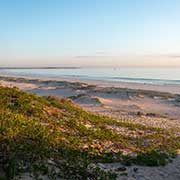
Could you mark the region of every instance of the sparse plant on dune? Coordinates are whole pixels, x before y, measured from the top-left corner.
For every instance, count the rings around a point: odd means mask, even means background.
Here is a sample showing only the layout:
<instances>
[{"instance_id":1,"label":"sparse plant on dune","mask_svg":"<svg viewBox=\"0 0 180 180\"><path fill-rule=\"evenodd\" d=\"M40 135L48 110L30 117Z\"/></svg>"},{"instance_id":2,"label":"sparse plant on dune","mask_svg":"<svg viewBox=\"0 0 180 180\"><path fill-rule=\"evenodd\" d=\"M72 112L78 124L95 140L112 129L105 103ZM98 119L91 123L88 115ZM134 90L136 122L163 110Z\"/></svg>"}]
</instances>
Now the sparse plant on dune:
<instances>
[{"instance_id":1,"label":"sparse plant on dune","mask_svg":"<svg viewBox=\"0 0 180 180\"><path fill-rule=\"evenodd\" d=\"M138 124L133 124L114 119L85 111L81 108L73 104L71 100L67 99L61 99L54 97L39 97L33 94L29 94L21 91L15 88L0 87L0 172L3 172L1 179L12 179L21 173L28 172L37 177L40 174L47 174L51 179L59 177L66 179L85 179L89 177L96 179L99 175L104 179L115 179L115 174L111 173L103 172L97 168L93 171L89 172L88 167L91 163L106 162L120 162L127 165L135 164L152 166L165 165L171 157L175 155L177 150L180 146L180 138L176 136L173 132L158 128L148 127ZM127 130L126 134L119 131L123 128ZM137 154L134 156L131 154Z\"/></svg>"}]
</instances>

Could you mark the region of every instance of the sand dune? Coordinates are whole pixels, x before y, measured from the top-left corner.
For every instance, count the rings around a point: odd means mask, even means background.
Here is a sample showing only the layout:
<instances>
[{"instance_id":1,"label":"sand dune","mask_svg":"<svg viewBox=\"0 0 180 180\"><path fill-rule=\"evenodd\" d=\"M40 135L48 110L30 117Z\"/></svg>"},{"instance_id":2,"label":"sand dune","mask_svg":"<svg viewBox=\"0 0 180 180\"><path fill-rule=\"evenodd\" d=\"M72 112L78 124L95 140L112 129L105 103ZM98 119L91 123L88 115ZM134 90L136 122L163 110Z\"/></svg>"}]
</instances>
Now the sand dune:
<instances>
[{"instance_id":1,"label":"sand dune","mask_svg":"<svg viewBox=\"0 0 180 180\"><path fill-rule=\"evenodd\" d=\"M118 118L126 122L137 123L152 127L158 127L168 129L177 129L177 135L180 135L180 95L176 94L171 94L172 92L179 93L180 87L171 85L167 86L141 85L125 83L107 83L94 81L90 83L92 81L84 82L77 82L76 80L66 81L58 79L37 79L30 77L27 78L17 77L0 76L0 84L4 86L13 87L17 87L25 91L32 92L42 96L47 95L51 95L71 98L75 102L87 110L105 115ZM121 173L123 172L128 174L128 176L119 176L118 179L145 179L149 176L149 179L159 180L163 179L170 180L176 180L180 179L179 173L180 169L180 157L178 156L173 162L164 167L129 166L122 166ZM110 171L120 167L122 164L115 163L111 164L98 164L99 168Z\"/></svg>"}]
</instances>

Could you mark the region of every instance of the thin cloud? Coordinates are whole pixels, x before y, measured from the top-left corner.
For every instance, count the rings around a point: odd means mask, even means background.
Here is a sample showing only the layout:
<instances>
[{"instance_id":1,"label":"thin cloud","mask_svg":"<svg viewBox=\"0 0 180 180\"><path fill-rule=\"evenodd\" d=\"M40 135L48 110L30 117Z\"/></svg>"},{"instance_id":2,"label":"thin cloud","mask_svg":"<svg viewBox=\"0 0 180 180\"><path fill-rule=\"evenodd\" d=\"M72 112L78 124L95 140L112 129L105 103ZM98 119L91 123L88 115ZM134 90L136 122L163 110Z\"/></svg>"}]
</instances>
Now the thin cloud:
<instances>
[{"instance_id":1,"label":"thin cloud","mask_svg":"<svg viewBox=\"0 0 180 180\"><path fill-rule=\"evenodd\" d=\"M157 57L160 58L180 58L180 54L147 54L142 56L144 57L157 58Z\"/></svg>"}]
</instances>

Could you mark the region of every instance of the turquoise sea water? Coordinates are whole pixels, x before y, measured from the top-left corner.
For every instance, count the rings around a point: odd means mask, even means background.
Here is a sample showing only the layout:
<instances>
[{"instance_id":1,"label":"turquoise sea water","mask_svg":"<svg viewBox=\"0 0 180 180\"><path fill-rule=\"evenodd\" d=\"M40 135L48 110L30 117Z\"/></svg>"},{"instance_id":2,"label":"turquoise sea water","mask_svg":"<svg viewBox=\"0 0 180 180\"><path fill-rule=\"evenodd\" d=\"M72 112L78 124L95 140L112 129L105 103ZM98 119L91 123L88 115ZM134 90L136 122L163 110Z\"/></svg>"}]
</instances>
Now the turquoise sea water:
<instances>
[{"instance_id":1,"label":"turquoise sea water","mask_svg":"<svg viewBox=\"0 0 180 180\"><path fill-rule=\"evenodd\" d=\"M180 68L62 68L58 69L6 69L0 70L0 73L28 76L33 76L37 77L39 76L43 77L70 78L87 79L96 80L117 81L126 82L147 83L152 84L180 84Z\"/></svg>"}]
</instances>

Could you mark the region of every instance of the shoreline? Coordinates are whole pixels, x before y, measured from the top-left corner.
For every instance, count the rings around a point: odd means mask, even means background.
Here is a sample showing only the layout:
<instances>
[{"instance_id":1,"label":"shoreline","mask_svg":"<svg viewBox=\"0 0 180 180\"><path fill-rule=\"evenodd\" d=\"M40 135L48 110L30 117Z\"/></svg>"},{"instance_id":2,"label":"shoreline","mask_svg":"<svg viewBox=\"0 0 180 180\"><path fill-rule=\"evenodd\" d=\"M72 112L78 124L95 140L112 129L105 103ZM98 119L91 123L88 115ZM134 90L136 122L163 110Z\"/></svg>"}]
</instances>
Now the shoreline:
<instances>
[{"instance_id":1,"label":"shoreline","mask_svg":"<svg viewBox=\"0 0 180 180\"><path fill-rule=\"evenodd\" d=\"M148 126L164 128L180 128L180 86L176 85L154 85L144 84L117 82L111 82L95 80L83 80L76 78L58 78L30 76L0 74L0 85L8 87L17 87L22 90L36 94L42 96L54 96L62 98L68 98L72 100L75 104L79 105L85 109L92 112L98 113L126 121L132 123L136 122L137 123L143 124Z\"/></svg>"},{"instance_id":2,"label":"shoreline","mask_svg":"<svg viewBox=\"0 0 180 180\"><path fill-rule=\"evenodd\" d=\"M0 73L0 76L3 77L23 78L28 79L34 79L46 81L46 80L57 81L63 81L75 83L76 82L81 83L85 83L91 85L95 85L101 87L110 87L121 88L125 88L137 90L145 90L150 91L165 92L175 94L180 94L180 85L176 84L152 84L142 83L126 82L102 80L93 80L87 79L73 78L55 77L49 77L37 76L21 75L17 75Z\"/></svg>"}]
</instances>

